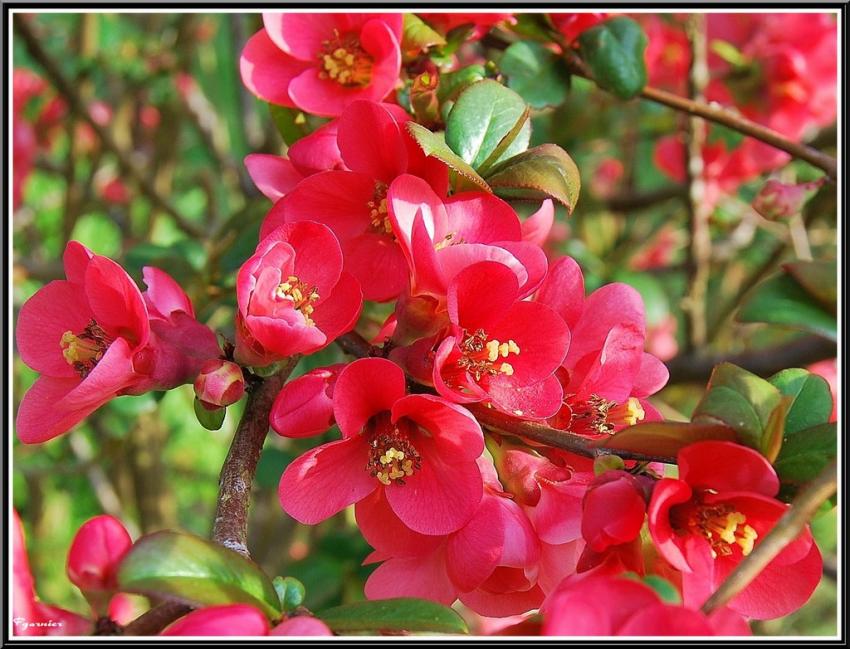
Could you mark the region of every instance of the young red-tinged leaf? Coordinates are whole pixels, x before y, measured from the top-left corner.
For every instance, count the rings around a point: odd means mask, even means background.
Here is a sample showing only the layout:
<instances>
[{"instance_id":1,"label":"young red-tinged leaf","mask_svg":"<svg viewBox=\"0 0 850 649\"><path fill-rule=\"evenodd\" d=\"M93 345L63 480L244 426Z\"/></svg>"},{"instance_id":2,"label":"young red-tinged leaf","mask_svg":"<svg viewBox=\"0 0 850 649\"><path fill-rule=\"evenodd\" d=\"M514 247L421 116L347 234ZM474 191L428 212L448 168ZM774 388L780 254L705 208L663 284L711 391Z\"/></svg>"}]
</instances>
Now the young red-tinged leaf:
<instances>
[{"instance_id":1,"label":"young red-tinged leaf","mask_svg":"<svg viewBox=\"0 0 850 649\"><path fill-rule=\"evenodd\" d=\"M175 600L197 605L209 606L222 604L243 603L255 606L271 618L280 617L281 605L276 591L271 581L256 564L234 551L197 536L169 531L161 531L141 537L122 561L118 574L119 591Z\"/></svg>"},{"instance_id":2,"label":"young red-tinged leaf","mask_svg":"<svg viewBox=\"0 0 850 649\"><path fill-rule=\"evenodd\" d=\"M459 634L468 634L468 629L462 618L450 608L427 600L411 598L394 598L353 603L336 607L317 613L317 617L327 624L335 633L377 632L381 631L423 633Z\"/></svg>"},{"instance_id":3,"label":"young red-tinged leaf","mask_svg":"<svg viewBox=\"0 0 850 649\"><path fill-rule=\"evenodd\" d=\"M401 48L402 52L406 59L412 59L422 52L426 51L432 47L445 45L446 41L442 36L414 14L406 13L403 18L403 28Z\"/></svg>"},{"instance_id":4,"label":"young red-tinged leaf","mask_svg":"<svg viewBox=\"0 0 850 649\"><path fill-rule=\"evenodd\" d=\"M482 190L492 193L488 183L465 161L452 151L446 143L442 134L433 133L424 127L413 122L408 122L407 127L411 135L426 155L435 157L443 162L463 180L466 188ZM457 191L464 187L456 187Z\"/></svg>"},{"instance_id":5,"label":"young red-tinged leaf","mask_svg":"<svg viewBox=\"0 0 850 649\"><path fill-rule=\"evenodd\" d=\"M785 369L767 380L779 389L782 393L792 399L788 413L785 420L784 432L786 436L804 429L828 422L832 412L833 402L829 386L825 379L804 369L798 368Z\"/></svg>"},{"instance_id":6,"label":"young red-tinged leaf","mask_svg":"<svg viewBox=\"0 0 850 649\"><path fill-rule=\"evenodd\" d=\"M731 428L721 423L655 422L646 422L625 428L612 436L599 441L597 446L612 451L626 451L670 458L672 461L681 449L695 442L710 440L737 441L736 432Z\"/></svg>"},{"instance_id":7,"label":"young red-tinged leaf","mask_svg":"<svg viewBox=\"0 0 850 649\"><path fill-rule=\"evenodd\" d=\"M527 149L530 140L531 126L527 119L520 121L528 109L523 99L515 92L493 80L485 79L469 86L460 93L446 121L445 140L448 146L477 171L498 147L502 152L490 164L505 160ZM519 121L520 128L514 130Z\"/></svg>"},{"instance_id":8,"label":"young red-tinged leaf","mask_svg":"<svg viewBox=\"0 0 850 649\"><path fill-rule=\"evenodd\" d=\"M551 197L565 206L571 214L578 199L580 187L580 176L576 164L564 150L553 144L544 144L521 153L491 168L486 175L487 181L497 195L509 199L519 199L540 200Z\"/></svg>"}]
</instances>

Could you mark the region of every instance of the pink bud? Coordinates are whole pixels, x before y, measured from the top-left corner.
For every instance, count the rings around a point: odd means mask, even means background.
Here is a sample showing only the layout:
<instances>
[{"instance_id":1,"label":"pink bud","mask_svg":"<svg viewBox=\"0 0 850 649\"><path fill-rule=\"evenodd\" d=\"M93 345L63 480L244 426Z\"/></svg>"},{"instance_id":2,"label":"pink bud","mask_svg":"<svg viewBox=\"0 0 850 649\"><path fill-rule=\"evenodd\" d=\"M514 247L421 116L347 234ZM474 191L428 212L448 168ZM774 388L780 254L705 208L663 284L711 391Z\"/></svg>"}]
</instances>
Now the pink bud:
<instances>
[{"instance_id":1,"label":"pink bud","mask_svg":"<svg viewBox=\"0 0 850 649\"><path fill-rule=\"evenodd\" d=\"M594 551L601 552L614 545L620 545L634 540L639 534L644 521L646 506L644 491L638 478L624 471L608 471L595 479L584 496L581 529L583 537Z\"/></svg>"},{"instance_id":2,"label":"pink bud","mask_svg":"<svg viewBox=\"0 0 850 649\"><path fill-rule=\"evenodd\" d=\"M273 405L270 417L270 425L279 434L286 437L305 437L323 433L334 423L333 404L333 390L339 373L346 365L336 364L331 366L315 369L287 383L277 397Z\"/></svg>"},{"instance_id":3,"label":"pink bud","mask_svg":"<svg viewBox=\"0 0 850 649\"><path fill-rule=\"evenodd\" d=\"M769 179L764 185L753 201L752 206L762 217L772 221L786 219L800 213L810 191L819 187L824 182L821 180L798 185L786 184L774 179Z\"/></svg>"},{"instance_id":4,"label":"pink bud","mask_svg":"<svg viewBox=\"0 0 850 649\"><path fill-rule=\"evenodd\" d=\"M91 519L82 525L75 535L68 553L67 572L70 581L84 591L92 591L113 590L117 588L116 575L119 564L133 544L130 536L120 521L108 515L102 515Z\"/></svg>"},{"instance_id":5,"label":"pink bud","mask_svg":"<svg viewBox=\"0 0 850 649\"><path fill-rule=\"evenodd\" d=\"M194 389L198 398L205 407L210 410L230 405L242 398L245 390L245 382L241 367L235 363L219 359L212 359L203 364L199 374L194 383Z\"/></svg>"}]
</instances>

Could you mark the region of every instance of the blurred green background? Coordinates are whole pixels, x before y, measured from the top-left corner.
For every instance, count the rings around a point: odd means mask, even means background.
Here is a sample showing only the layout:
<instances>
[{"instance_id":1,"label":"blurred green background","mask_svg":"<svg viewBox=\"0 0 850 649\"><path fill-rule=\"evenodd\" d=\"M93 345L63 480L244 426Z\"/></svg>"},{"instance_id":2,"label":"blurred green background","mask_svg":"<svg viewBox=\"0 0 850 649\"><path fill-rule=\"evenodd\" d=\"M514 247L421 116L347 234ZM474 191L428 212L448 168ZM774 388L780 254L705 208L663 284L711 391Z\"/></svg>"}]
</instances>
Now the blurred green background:
<instances>
[{"instance_id":1,"label":"blurred green background","mask_svg":"<svg viewBox=\"0 0 850 649\"><path fill-rule=\"evenodd\" d=\"M95 106L121 154L106 146L71 109L39 136L39 145L14 218L14 305L16 309L45 282L62 277L61 254L67 239L77 239L98 253L115 258L139 281L143 265L155 265L172 274L192 296L199 318L232 340L235 270L253 252L260 222L270 205L248 179L241 161L248 152L284 153L285 147L264 105L243 89L237 72L241 45L261 25L258 15L148 14L41 14L23 17L44 50L86 104ZM44 601L84 612L85 600L64 576L65 554L75 531L87 518L105 512L122 519L134 535L168 527L208 536L214 511L218 474L243 404L231 407L221 431L207 432L194 419L191 385L170 392L115 399L72 432L38 447L14 443L12 499L24 522L38 592ZM687 210L678 190L653 166L652 149L659 136L682 129L680 115L644 100L622 103L576 78L561 106L534 111L532 144L557 142L575 158L583 177L582 196L572 217L560 212L552 250L573 255L586 271L588 290L612 280L631 282L645 297L649 325L682 353L686 351L682 302L686 287ZM359 565L369 551L349 515L341 514L316 527L298 526L281 511L275 490L285 464L319 440L286 440L271 433L260 460L251 515L249 546L253 556L271 575L295 575L308 587L306 605L312 609L362 599L362 585L371 568ZM768 271L792 253L783 247L785 233L753 221L748 204L761 185L754 181L721 205L711 219L712 237L725 254L713 262L708 302L722 312L743 280L769 262ZM812 528L831 571L806 607L785 619L754 625L756 633L816 635L836 633L835 510L819 515ZM782 344L799 334L768 326L721 321L714 329L708 353L728 354ZM825 191L810 204L809 238L816 256L835 257L835 193ZM704 382L671 384L654 401L669 418L686 418L701 395ZM174 207L171 214L121 170L121 157L132 160L157 193ZM49 82L43 91L27 99L21 118L35 122L57 94ZM638 272L638 257L662 238L668 250L662 264ZM45 75L19 37L14 39L14 67ZM14 400L17 404L36 374L14 359ZM609 158L623 163L613 196L597 169ZM302 361L296 373L343 359L333 347ZM364 313L361 331L375 330L389 309L382 305ZM792 173L802 181L819 175L803 163L792 163ZM656 194L645 207L625 199ZM522 214L534 207L516 205Z\"/></svg>"}]
</instances>

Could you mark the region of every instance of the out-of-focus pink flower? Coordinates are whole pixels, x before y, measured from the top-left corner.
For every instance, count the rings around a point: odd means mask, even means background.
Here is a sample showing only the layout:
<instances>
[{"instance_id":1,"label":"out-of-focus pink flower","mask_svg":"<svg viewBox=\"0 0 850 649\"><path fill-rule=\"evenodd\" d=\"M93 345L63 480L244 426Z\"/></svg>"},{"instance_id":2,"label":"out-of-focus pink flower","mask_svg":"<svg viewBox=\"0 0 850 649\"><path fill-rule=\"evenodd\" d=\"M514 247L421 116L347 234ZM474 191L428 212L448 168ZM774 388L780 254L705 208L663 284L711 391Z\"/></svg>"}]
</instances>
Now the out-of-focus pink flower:
<instances>
[{"instance_id":1,"label":"out-of-focus pink flower","mask_svg":"<svg viewBox=\"0 0 850 649\"><path fill-rule=\"evenodd\" d=\"M288 382L275 399L270 415L270 425L280 435L294 438L311 436L323 433L334 423L333 400L333 392L336 381L345 364L337 364L328 367L318 368Z\"/></svg>"},{"instance_id":2,"label":"out-of-focus pink flower","mask_svg":"<svg viewBox=\"0 0 850 649\"><path fill-rule=\"evenodd\" d=\"M589 12L585 13L560 13L548 14L556 29L563 34L567 42L572 42L581 35L581 33L605 20L613 14L607 13L596 13Z\"/></svg>"},{"instance_id":3,"label":"out-of-focus pink flower","mask_svg":"<svg viewBox=\"0 0 850 649\"><path fill-rule=\"evenodd\" d=\"M645 351L662 361L668 361L677 355L679 348L676 336L678 322L676 318L672 313L668 313L662 320L654 325L648 324L647 328L645 346Z\"/></svg>"},{"instance_id":4,"label":"out-of-focus pink flower","mask_svg":"<svg viewBox=\"0 0 850 649\"><path fill-rule=\"evenodd\" d=\"M131 198L130 192L120 177L112 176L98 184L97 188L102 198L107 202L119 205L125 205L129 203Z\"/></svg>"},{"instance_id":5,"label":"out-of-focus pink flower","mask_svg":"<svg viewBox=\"0 0 850 649\"><path fill-rule=\"evenodd\" d=\"M309 176L290 189L268 214L261 230L261 237L282 223L309 220L320 222L330 227L339 240L344 254L345 268L359 280L366 299L383 301L397 297L408 283L408 269L390 213L388 189L398 177L408 174L420 181L429 192L446 195L448 179L448 168L436 159L426 157L403 126L410 118L396 106L357 100L346 108L338 120L337 143L346 169L321 172Z\"/></svg>"},{"instance_id":6,"label":"out-of-focus pink flower","mask_svg":"<svg viewBox=\"0 0 850 649\"><path fill-rule=\"evenodd\" d=\"M648 41L645 53L645 60L650 85L663 88L684 95L687 91L687 87L691 56L691 49L680 16L663 16L656 14L641 13L634 16L646 33ZM712 13L706 17L708 21L712 21Z\"/></svg>"},{"instance_id":7,"label":"out-of-focus pink flower","mask_svg":"<svg viewBox=\"0 0 850 649\"><path fill-rule=\"evenodd\" d=\"M808 370L822 377L828 382L832 396L833 402L833 409L829 421L834 423L837 419L837 399L838 395L837 374L837 359L828 359L820 361L808 366Z\"/></svg>"},{"instance_id":8,"label":"out-of-focus pink flower","mask_svg":"<svg viewBox=\"0 0 850 649\"><path fill-rule=\"evenodd\" d=\"M263 13L264 28L251 37L242 52L240 63L241 77L248 89L263 100L322 116L338 116L352 102L359 99L381 101L392 91L398 81L401 59L402 14Z\"/></svg>"},{"instance_id":9,"label":"out-of-focus pink flower","mask_svg":"<svg viewBox=\"0 0 850 649\"><path fill-rule=\"evenodd\" d=\"M665 604L649 586L635 580L619 577L594 575L581 579L568 579L546 600L542 635L573 636L686 636L751 635L748 626L741 617L722 609L710 617L678 605Z\"/></svg>"},{"instance_id":10,"label":"out-of-focus pink flower","mask_svg":"<svg viewBox=\"0 0 850 649\"><path fill-rule=\"evenodd\" d=\"M331 343L336 337L351 329L360 313L362 305L362 296L358 282L351 274L343 270L343 259L339 244L330 229L319 223L303 221L283 225L273 231L260 242L254 255L243 264L237 276L237 297L239 310L236 326L236 360L243 364L263 366L295 354L315 352Z\"/></svg>"},{"instance_id":11,"label":"out-of-focus pink flower","mask_svg":"<svg viewBox=\"0 0 850 649\"><path fill-rule=\"evenodd\" d=\"M515 415L534 418L544 418L556 413L562 398L560 386L553 373L563 359L570 344L570 333L561 317L550 308L540 303L520 300L521 295L516 275L513 270L500 263L485 261L468 266L458 273L448 288L449 333L439 343L434 356L432 380L438 392L447 398L459 403L486 401L501 410Z\"/></svg>"},{"instance_id":12,"label":"out-of-focus pink flower","mask_svg":"<svg viewBox=\"0 0 850 649\"><path fill-rule=\"evenodd\" d=\"M279 495L284 510L301 523L315 524L378 491L382 492L393 511L407 527L422 534L447 534L460 528L471 518L481 500L482 480L476 461L483 451L483 438L479 424L467 411L438 397L422 394L406 395L405 378L402 369L388 360L366 357L349 364L339 375L333 393L335 419L344 439L322 445L302 455L288 466L281 477Z\"/></svg>"},{"instance_id":13,"label":"out-of-focus pink flower","mask_svg":"<svg viewBox=\"0 0 850 649\"><path fill-rule=\"evenodd\" d=\"M419 13L418 16L431 26L444 35L457 27L466 26L473 28L471 34L467 37L467 41L473 41L481 38L493 27L501 23L508 23L513 24L516 20L511 13Z\"/></svg>"},{"instance_id":14,"label":"out-of-focus pink flower","mask_svg":"<svg viewBox=\"0 0 850 649\"><path fill-rule=\"evenodd\" d=\"M663 387L669 376L667 369L657 358L644 352L645 322L643 303L638 291L625 284L619 283L605 285L584 298L584 280L578 264L571 257L563 257L552 266L545 282L535 297L538 302L549 306L561 316L568 326L572 335L568 352L557 375L563 386L564 400L561 409L549 422L554 426L593 436L606 435L643 420L661 420L660 415L645 399Z\"/></svg>"},{"instance_id":15,"label":"out-of-focus pink flower","mask_svg":"<svg viewBox=\"0 0 850 649\"><path fill-rule=\"evenodd\" d=\"M663 227L651 241L630 259L630 267L635 270L646 270L664 267L670 264L673 254L682 244L681 231L674 227Z\"/></svg>"},{"instance_id":16,"label":"out-of-focus pink flower","mask_svg":"<svg viewBox=\"0 0 850 649\"><path fill-rule=\"evenodd\" d=\"M597 196L601 198L608 198L615 194L624 173L624 166L620 160L613 158L606 158L597 165L590 182L592 192Z\"/></svg>"},{"instance_id":17,"label":"out-of-focus pink flower","mask_svg":"<svg viewBox=\"0 0 850 649\"><path fill-rule=\"evenodd\" d=\"M159 125L161 121L161 114L158 108L152 105L144 105L139 110L139 121L144 128L150 130L155 130Z\"/></svg>"},{"instance_id":18,"label":"out-of-focus pink flower","mask_svg":"<svg viewBox=\"0 0 850 649\"><path fill-rule=\"evenodd\" d=\"M754 199L752 205L754 210L767 219L773 221L787 219L801 213L805 202L812 191L817 189L823 184L822 180L797 185L785 183L775 179L768 179Z\"/></svg>"},{"instance_id":19,"label":"out-of-focus pink flower","mask_svg":"<svg viewBox=\"0 0 850 649\"><path fill-rule=\"evenodd\" d=\"M245 382L242 370L236 363L220 359L212 359L203 364L194 383L195 394L201 402L203 406L210 410L231 405L241 399L245 391Z\"/></svg>"},{"instance_id":20,"label":"out-of-focus pink flower","mask_svg":"<svg viewBox=\"0 0 850 649\"><path fill-rule=\"evenodd\" d=\"M49 282L22 306L16 328L17 348L24 362L41 375L25 395L18 410L16 427L19 438L26 443L44 442L65 432L113 397L122 394L138 394L153 389L168 389L193 379L203 359L193 359L185 350L207 351L205 358L218 354L214 333L195 320L187 297L171 278L156 269L145 269L149 288L144 297L127 273L114 261L93 253L76 241L68 242L63 258L67 280ZM165 314L147 308L146 301L153 306L172 299L179 299L181 304Z\"/></svg>"},{"instance_id":21,"label":"out-of-focus pink flower","mask_svg":"<svg viewBox=\"0 0 850 649\"><path fill-rule=\"evenodd\" d=\"M67 572L70 581L83 591L114 591L117 587L117 572L120 562L132 546L132 541L129 534L121 522L109 515L102 515L90 519L80 527L73 539L68 553Z\"/></svg>"},{"instance_id":22,"label":"out-of-focus pink flower","mask_svg":"<svg viewBox=\"0 0 850 649\"><path fill-rule=\"evenodd\" d=\"M94 625L92 621L73 612L43 603L36 597L34 580L29 565L22 524L17 512L13 510L12 515L12 628L12 635L40 636L45 635L83 635L91 633Z\"/></svg>"},{"instance_id":23,"label":"out-of-focus pink flower","mask_svg":"<svg viewBox=\"0 0 850 649\"><path fill-rule=\"evenodd\" d=\"M789 507L775 499L779 486L779 480L769 462L758 452L735 443L709 441L690 445L678 453L679 479L663 478L655 485L648 511L649 530L657 550L672 566L682 572L683 598L686 606L699 607L767 534ZM743 615L757 619L771 619L786 615L802 606L812 594L822 575L821 556L808 527L777 556L752 582L730 601L729 608Z\"/></svg>"}]
</instances>

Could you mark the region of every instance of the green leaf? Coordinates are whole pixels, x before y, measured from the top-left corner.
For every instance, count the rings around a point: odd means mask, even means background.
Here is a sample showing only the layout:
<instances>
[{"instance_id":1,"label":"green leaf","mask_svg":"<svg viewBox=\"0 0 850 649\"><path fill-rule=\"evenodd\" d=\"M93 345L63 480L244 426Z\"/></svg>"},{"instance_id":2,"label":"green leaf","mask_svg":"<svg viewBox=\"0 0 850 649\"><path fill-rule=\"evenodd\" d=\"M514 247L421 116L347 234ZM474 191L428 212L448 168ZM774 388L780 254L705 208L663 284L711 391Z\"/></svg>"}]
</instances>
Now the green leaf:
<instances>
[{"instance_id":1,"label":"green leaf","mask_svg":"<svg viewBox=\"0 0 850 649\"><path fill-rule=\"evenodd\" d=\"M118 574L119 591L169 599L205 606L236 603L245 603L255 606L271 618L280 617L280 602L272 582L253 562L234 551L197 536L169 531L161 531L143 537L137 541L121 563Z\"/></svg>"},{"instance_id":2,"label":"green leaf","mask_svg":"<svg viewBox=\"0 0 850 649\"><path fill-rule=\"evenodd\" d=\"M268 104L271 117L274 124L285 143L290 146L296 141L310 133L304 114L296 109L281 106L274 104Z\"/></svg>"},{"instance_id":3,"label":"green leaf","mask_svg":"<svg viewBox=\"0 0 850 649\"><path fill-rule=\"evenodd\" d=\"M508 158L525 150L528 146L531 130L530 123L526 120L519 130L505 145L502 140L514 132L514 127L527 111L527 106L519 95L496 81L485 79L470 85L460 93L446 121L445 140L450 149L477 170L501 144L502 154L495 162Z\"/></svg>"},{"instance_id":4,"label":"green leaf","mask_svg":"<svg viewBox=\"0 0 850 649\"><path fill-rule=\"evenodd\" d=\"M461 634L468 633L467 626L461 617L452 609L430 601L412 598L398 598L358 602L331 608L317 614L317 617L323 621L336 633L391 631Z\"/></svg>"},{"instance_id":5,"label":"green leaf","mask_svg":"<svg viewBox=\"0 0 850 649\"><path fill-rule=\"evenodd\" d=\"M776 470L782 483L796 486L800 486L817 477L830 461L837 455L837 427L834 423L827 423L796 431L786 435L781 451L773 465Z\"/></svg>"},{"instance_id":6,"label":"green leaf","mask_svg":"<svg viewBox=\"0 0 850 649\"><path fill-rule=\"evenodd\" d=\"M692 419L693 423L720 423L732 428L736 433L740 442L759 451L772 461L778 452L782 439L785 418L790 402L775 386L760 377L730 363L722 363L714 368L705 394L693 413Z\"/></svg>"},{"instance_id":7,"label":"green leaf","mask_svg":"<svg viewBox=\"0 0 850 649\"><path fill-rule=\"evenodd\" d=\"M288 612L292 611L301 606L304 600L306 591L302 582L293 577L286 577L276 576L272 582L277 594L283 611Z\"/></svg>"},{"instance_id":8,"label":"green leaf","mask_svg":"<svg viewBox=\"0 0 850 649\"><path fill-rule=\"evenodd\" d=\"M583 32L578 39L582 58L588 65L597 84L602 88L611 92L622 99L629 99L640 93L647 81L644 53L647 43L647 38L641 27L632 19L625 17L617 17L605 21Z\"/></svg>"},{"instance_id":9,"label":"green leaf","mask_svg":"<svg viewBox=\"0 0 850 649\"><path fill-rule=\"evenodd\" d=\"M226 408L223 407L210 410L204 407L196 395L193 405L195 414L198 421L206 430L219 430L223 423L226 413Z\"/></svg>"},{"instance_id":10,"label":"green leaf","mask_svg":"<svg viewBox=\"0 0 850 649\"><path fill-rule=\"evenodd\" d=\"M623 459L616 455L610 454L605 454L594 457L593 465L594 475L599 476L611 470L625 470L625 465Z\"/></svg>"},{"instance_id":11,"label":"green leaf","mask_svg":"<svg viewBox=\"0 0 850 649\"><path fill-rule=\"evenodd\" d=\"M446 44L446 40L417 16L411 13L406 13L403 17L403 28L401 48L405 56L412 58L434 46L442 46Z\"/></svg>"},{"instance_id":12,"label":"green leaf","mask_svg":"<svg viewBox=\"0 0 850 649\"><path fill-rule=\"evenodd\" d=\"M561 58L541 44L530 41L523 40L510 44L499 61L499 68L508 78L508 87L515 91L530 105L535 108L561 105L567 97L569 75Z\"/></svg>"},{"instance_id":13,"label":"green leaf","mask_svg":"<svg viewBox=\"0 0 850 649\"><path fill-rule=\"evenodd\" d=\"M781 371L767 380L778 388L781 393L792 399L785 421L784 432L786 436L792 433L821 424L827 423L833 410L833 401L829 385L825 379L804 369L798 368L792 368Z\"/></svg>"},{"instance_id":14,"label":"green leaf","mask_svg":"<svg viewBox=\"0 0 850 649\"><path fill-rule=\"evenodd\" d=\"M831 340L836 340L837 325L835 316L827 311L815 301L797 281L786 273L781 273L766 280L754 289L753 293L744 303L737 313L737 320L743 322L762 322L792 327L810 331Z\"/></svg>"},{"instance_id":15,"label":"green leaf","mask_svg":"<svg viewBox=\"0 0 850 649\"><path fill-rule=\"evenodd\" d=\"M800 261L784 264L783 268L791 275L802 288L832 313L836 312L837 296L837 268L835 260L822 260L820 261Z\"/></svg>"},{"instance_id":16,"label":"green leaf","mask_svg":"<svg viewBox=\"0 0 850 649\"><path fill-rule=\"evenodd\" d=\"M521 153L491 168L486 175L487 181L497 195L505 198L538 200L552 198L564 205L571 214L578 199L580 187L580 178L578 169L571 157L561 148L553 144L544 144Z\"/></svg>"},{"instance_id":17,"label":"green leaf","mask_svg":"<svg viewBox=\"0 0 850 649\"><path fill-rule=\"evenodd\" d=\"M634 452L675 458L681 449L696 442L710 440L735 441L738 437L733 429L721 423L655 422L646 422L625 428L611 436L598 441L597 446L606 450Z\"/></svg>"},{"instance_id":18,"label":"green leaf","mask_svg":"<svg viewBox=\"0 0 850 649\"><path fill-rule=\"evenodd\" d=\"M492 193L488 183L465 161L452 151L446 143L442 134L432 132L420 125L413 122L407 122L408 131L426 155L435 157L443 162L460 177L466 181L465 186L482 190Z\"/></svg>"},{"instance_id":19,"label":"green leaf","mask_svg":"<svg viewBox=\"0 0 850 649\"><path fill-rule=\"evenodd\" d=\"M671 582L657 575L649 574L642 578L643 583L652 588L664 603L674 605L681 605L681 598L677 589Z\"/></svg>"},{"instance_id":20,"label":"green leaf","mask_svg":"<svg viewBox=\"0 0 850 649\"><path fill-rule=\"evenodd\" d=\"M484 65L474 64L455 71L441 74L437 92L439 101L443 103L449 100L453 100L468 86L487 77Z\"/></svg>"}]
</instances>

